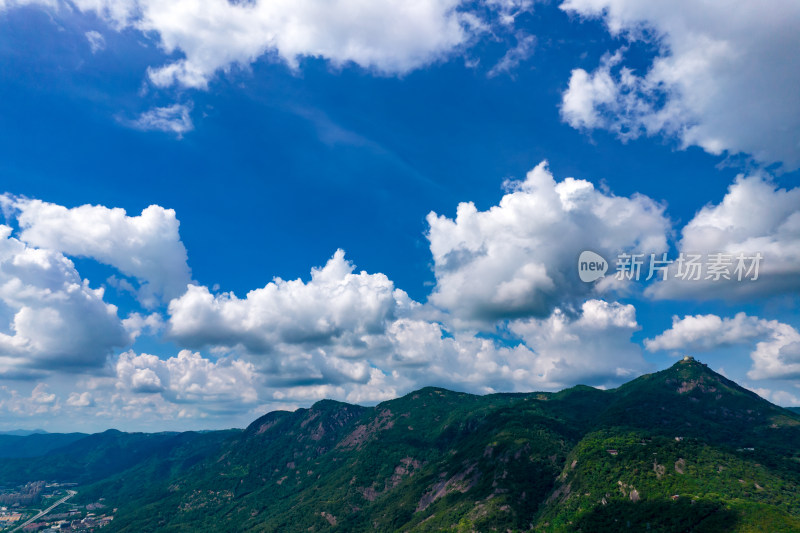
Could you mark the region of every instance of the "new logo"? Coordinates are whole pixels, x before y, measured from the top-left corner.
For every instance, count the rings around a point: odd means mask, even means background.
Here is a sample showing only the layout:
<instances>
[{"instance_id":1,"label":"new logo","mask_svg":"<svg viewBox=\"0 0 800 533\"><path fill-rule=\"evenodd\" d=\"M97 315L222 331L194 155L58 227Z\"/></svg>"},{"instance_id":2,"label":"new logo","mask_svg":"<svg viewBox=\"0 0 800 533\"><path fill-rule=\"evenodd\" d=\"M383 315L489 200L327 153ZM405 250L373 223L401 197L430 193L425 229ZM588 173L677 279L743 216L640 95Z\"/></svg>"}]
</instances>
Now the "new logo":
<instances>
[{"instance_id":1,"label":"new logo","mask_svg":"<svg viewBox=\"0 0 800 533\"><path fill-rule=\"evenodd\" d=\"M587 250L581 253L578 260L578 271L580 279L584 282L592 282L604 276L608 269L608 262L600 255L592 251Z\"/></svg>"}]
</instances>

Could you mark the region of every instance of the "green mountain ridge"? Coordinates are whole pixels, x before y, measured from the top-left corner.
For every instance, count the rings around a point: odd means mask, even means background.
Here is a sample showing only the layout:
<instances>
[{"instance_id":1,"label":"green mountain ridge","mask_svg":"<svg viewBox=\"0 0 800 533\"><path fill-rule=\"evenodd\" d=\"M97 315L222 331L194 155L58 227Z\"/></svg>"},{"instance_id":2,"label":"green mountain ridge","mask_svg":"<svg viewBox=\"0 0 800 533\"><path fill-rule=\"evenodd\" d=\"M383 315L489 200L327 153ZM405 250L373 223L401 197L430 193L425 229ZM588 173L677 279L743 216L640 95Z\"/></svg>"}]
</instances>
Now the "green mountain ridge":
<instances>
[{"instance_id":1,"label":"green mountain ridge","mask_svg":"<svg viewBox=\"0 0 800 533\"><path fill-rule=\"evenodd\" d=\"M642 531L800 531L800 415L771 404L690 358L658 373L644 375L611 391L578 386L555 393L470 395L431 386L369 408L324 399L306 410L269 412L241 431L147 435L114 432L92 435L47 453L36 461L10 459L0 462L0 482L42 479L80 482L75 501L95 501L102 497L120 510L107 531Z\"/></svg>"},{"instance_id":2,"label":"green mountain ridge","mask_svg":"<svg viewBox=\"0 0 800 533\"><path fill-rule=\"evenodd\" d=\"M82 439L88 436L88 434L82 433L65 433L65 434L37 432L37 433L16 434L12 433L0 434L0 459L8 458L27 457L35 457L47 454L51 451L62 447Z\"/></svg>"}]
</instances>

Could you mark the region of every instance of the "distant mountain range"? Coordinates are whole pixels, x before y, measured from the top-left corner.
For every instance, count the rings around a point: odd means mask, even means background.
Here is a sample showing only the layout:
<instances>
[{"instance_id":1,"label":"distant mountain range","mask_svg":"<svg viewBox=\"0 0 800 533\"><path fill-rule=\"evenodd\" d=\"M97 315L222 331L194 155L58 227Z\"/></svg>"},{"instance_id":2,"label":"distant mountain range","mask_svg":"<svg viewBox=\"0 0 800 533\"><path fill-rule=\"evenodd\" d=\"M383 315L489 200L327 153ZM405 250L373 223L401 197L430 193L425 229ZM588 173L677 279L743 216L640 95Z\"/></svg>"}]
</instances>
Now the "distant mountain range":
<instances>
[{"instance_id":1,"label":"distant mountain range","mask_svg":"<svg viewBox=\"0 0 800 533\"><path fill-rule=\"evenodd\" d=\"M44 430L40 429L28 430L20 429L15 430L5 431L0 431L0 435L22 436L26 436L34 434L47 434L48 432Z\"/></svg>"},{"instance_id":2,"label":"distant mountain range","mask_svg":"<svg viewBox=\"0 0 800 533\"><path fill-rule=\"evenodd\" d=\"M78 482L76 502L103 499L119 511L105 531L143 532L308 531L669 531L800 531L800 414L775 406L690 358L609 391L579 386L556 393L473 395L429 387L370 408L325 399L308 409L267 413L244 430L147 434L112 431L86 436L62 436L71 441L42 453L35 459L8 456L0 462L0 483L6 485L39 479ZM4 438L35 439L51 435Z\"/></svg>"}]
</instances>

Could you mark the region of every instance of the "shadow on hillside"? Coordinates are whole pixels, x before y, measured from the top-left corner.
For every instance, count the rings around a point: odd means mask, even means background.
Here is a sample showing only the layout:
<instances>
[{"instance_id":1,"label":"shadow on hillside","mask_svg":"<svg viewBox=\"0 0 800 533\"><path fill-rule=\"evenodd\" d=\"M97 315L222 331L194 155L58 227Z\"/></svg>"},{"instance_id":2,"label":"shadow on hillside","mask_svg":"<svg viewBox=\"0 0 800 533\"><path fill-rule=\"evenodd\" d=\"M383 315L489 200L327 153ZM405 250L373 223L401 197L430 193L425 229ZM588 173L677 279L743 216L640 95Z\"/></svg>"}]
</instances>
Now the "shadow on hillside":
<instances>
[{"instance_id":1,"label":"shadow on hillside","mask_svg":"<svg viewBox=\"0 0 800 533\"><path fill-rule=\"evenodd\" d=\"M693 502L686 497L676 501L611 502L604 506L599 506L584 514L574 523L574 530L583 533L627 531L649 531L663 533L680 533L684 532L701 533L733 532L739 521L737 513L725 508L721 503L701 500Z\"/></svg>"}]
</instances>

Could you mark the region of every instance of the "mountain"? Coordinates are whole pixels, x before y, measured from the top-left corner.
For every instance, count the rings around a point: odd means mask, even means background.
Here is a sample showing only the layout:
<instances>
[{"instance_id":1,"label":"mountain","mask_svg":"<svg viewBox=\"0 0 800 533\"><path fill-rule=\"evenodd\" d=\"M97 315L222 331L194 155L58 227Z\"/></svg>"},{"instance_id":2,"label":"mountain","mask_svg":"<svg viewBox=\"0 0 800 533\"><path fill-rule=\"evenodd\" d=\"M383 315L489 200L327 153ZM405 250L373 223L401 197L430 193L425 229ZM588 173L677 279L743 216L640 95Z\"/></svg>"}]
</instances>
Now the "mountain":
<instances>
[{"instance_id":1,"label":"mountain","mask_svg":"<svg viewBox=\"0 0 800 533\"><path fill-rule=\"evenodd\" d=\"M598 419L571 451L553 493L538 517L539 523L555 530L636 530L647 524L659 531L800 531L800 499L796 496L800 477L800 416L774 405L689 358L664 371L643 376L611 392L613 398Z\"/></svg>"},{"instance_id":2,"label":"mountain","mask_svg":"<svg viewBox=\"0 0 800 533\"><path fill-rule=\"evenodd\" d=\"M146 435L114 432L89 436L50 452L35 461L0 461L0 481L67 478L81 482L75 502L90 502L102 497L119 510L107 531L611 531L800 531L800 415L773 405L690 358L660 372L640 377L612 391L579 386L556 393L473 395L429 387L369 408L324 399L307 410L269 412L242 431Z\"/></svg>"},{"instance_id":3,"label":"mountain","mask_svg":"<svg viewBox=\"0 0 800 533\"><path fill-rule=\"evenodd\" d=\"M5 431L0 431L0 436L4 435L17 436L27 436L37 434L47 434L48 432L44 430L40 429L28 430L20 429L15 430Z\"/></svg>"},{"instance_id":4,"label":"mountain","mask_svg":"<svg viewBox=\"0 0 800 533\"><path fill-rule=\"evenodd\" d=\"M76 433L62 434L41 432L29 432L22 435L15 432L8 432L10 433L0 434L0 458L11 458L34 457L40 456L88 436L87 434L81 433Z\"/></svg>"},{"instance_id":5,"label":"mountain","mask_svg":"<svg viewBox=\"0 0 800 533\"><path fill-rule=\"evenodd\" d=\"M110 430L92 435L72 434L60 435L72 441L38 456L18 456L0 461L0 485L19 484L32 480L42 480L62 482L73 482L85 485L103 480L108 482L117 474L141 468L153 462L163 461L168 464L173 454L185 454L195 457L193 464L200 460L191 450L201 449L208 452L207 442L214 448L238 430L201 433L126 433L115 430ZM189 451L184 451L188 441ZM15 437L26 439L31 437Z\"/></svg>"}]
</instances>

